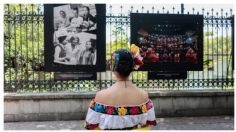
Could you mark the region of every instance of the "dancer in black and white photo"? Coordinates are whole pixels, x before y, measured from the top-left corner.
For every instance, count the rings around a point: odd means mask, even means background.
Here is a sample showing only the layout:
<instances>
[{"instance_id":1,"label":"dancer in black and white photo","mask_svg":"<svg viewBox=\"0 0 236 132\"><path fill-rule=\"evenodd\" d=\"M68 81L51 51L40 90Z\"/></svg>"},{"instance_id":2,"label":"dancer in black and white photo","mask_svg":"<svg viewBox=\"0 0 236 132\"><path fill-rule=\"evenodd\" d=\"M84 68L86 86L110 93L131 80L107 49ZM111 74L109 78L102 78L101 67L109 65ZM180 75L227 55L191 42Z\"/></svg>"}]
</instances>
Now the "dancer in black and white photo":
<instances>
[{"instance_id":1,"label":"dancer in black and white photo","mask_svg":"<svg viewBox=\"0 0 236 132\"><path fill-rule=\"evenodd\" d=\"M65 65L96 65L96 41L97 35L93 32L96 32L97 27L96 14L96 9L94 4L66 4L68 5L63 5L55 7L54 8L54 44L55 49L54 58L54 63L57 63ZM61 40L63 37L63 41Z\"/></svg>"}]
</instances>

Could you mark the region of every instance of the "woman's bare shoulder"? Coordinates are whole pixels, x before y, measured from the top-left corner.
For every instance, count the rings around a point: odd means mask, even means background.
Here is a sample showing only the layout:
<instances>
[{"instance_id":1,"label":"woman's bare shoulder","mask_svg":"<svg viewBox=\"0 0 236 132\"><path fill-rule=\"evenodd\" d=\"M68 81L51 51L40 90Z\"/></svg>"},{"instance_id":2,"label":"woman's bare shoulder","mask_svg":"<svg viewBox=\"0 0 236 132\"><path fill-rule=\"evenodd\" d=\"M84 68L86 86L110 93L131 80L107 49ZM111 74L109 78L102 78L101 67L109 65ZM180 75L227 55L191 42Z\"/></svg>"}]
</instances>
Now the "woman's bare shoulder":
<instances>
[{"instance_id":1,"label":"woman's bare shoulder","mask_svg":"<svg viewBox=\"0 0 236 132\"><path fill-rule=\"evenodd\" d=\"M102 103L106 101L108 94L109 96L108 89L108 88L101 90L96 93L95 100L97 102L101 102Z\"/></svg>"},{"instance_id":2,"label":"woman's bare shoulder","mask_svg":"<svg viewBox=\"0 0 236 132\"><path fill-rule=\"evenodd\" d=\"M111 89L107 88L97 92L95 97L95 101L100 103L107 104L113 104L113 102L118 102L116 101L112 101L107 99L116 99L121 101L124 100L124 98L122 94L122 96L120 96L116 94L114 94L114 92L119 93L119 91L115 91ZM139 104L145 102L149 99L148 93L145 91L139 88L138 88L134 90L132 90L132 93L130 93L129 98L128 96L125 100L128 102L136 104ZM124 94L126 97L127 95L128 94ZM132 99L137 98L134 100ZM131 92L130 90L129 93L130 92ZM138 95L138 99L137 97Z\"/></svg>"},{"instance_id":3,"label":"woman's bare shoulder","mask_svg":"<svg viewBox=\"0 0 236 132\"><path fill-rule=\"evenodd\" d=\"M139 90L144 101L148 100L149 98L148 92L144 90L139 88Z\"/></svg>"}]
</instances>

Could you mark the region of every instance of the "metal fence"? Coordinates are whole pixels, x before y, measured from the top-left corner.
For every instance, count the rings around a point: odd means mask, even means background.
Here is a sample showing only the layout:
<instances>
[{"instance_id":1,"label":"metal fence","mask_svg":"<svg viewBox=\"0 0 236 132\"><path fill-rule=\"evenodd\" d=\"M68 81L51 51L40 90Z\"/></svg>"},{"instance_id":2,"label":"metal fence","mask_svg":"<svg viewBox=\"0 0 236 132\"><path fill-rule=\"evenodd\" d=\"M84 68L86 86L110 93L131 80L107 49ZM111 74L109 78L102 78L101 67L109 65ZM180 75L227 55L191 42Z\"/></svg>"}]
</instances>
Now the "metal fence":
<instances>
[{"instance_id":1,"label":"metal fence","mask_svg":"<svg viewBox=\"0 0 236 132\"><path fill-rule=\"evenodd\" d=\"M130 19L129 15L131 12L148 13L173 14L204 14L204 32L203 57L204 67L203 71L187 71L187 79L161 80L148 80L147 77L148 72L133 72L131 76L132 81L139 87L148 90L180 90L225 89L233 89L234 83L234 73L233 58L234 53L233 49L234 45L234 17L232 8L226 11L222 9L215 11L215 9L195 8L187 10L187 6L182 4L180 5L169 5L165 6L155 5L107 5L106 14L106 51L107 59L109 59L111 52L117 49L130 47ZM21 4L17 5L13 4L5 4L4 7L4 87L4 92L62 92L85 91L96 91L103 88L111 86L115 82L110 71L97 73L97 80L95 81L88 80L84 81L75 81L71 80L63 81L58 81L54 80L54 72L44 72L44 40L43 5L29 4Z\"/></svg>"}]
</instances>

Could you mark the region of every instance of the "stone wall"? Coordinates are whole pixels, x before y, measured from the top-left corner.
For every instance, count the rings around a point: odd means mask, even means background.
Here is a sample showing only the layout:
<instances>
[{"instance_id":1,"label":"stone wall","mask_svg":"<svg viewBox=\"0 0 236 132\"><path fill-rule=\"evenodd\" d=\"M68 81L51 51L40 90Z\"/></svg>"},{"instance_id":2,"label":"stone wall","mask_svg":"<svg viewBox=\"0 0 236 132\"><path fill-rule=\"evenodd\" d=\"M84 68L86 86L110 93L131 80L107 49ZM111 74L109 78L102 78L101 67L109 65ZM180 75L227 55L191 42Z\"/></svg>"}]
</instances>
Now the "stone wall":
<instances>
[{"instance_id":1,"label":"stone wall","mask_svg":"<svg viewBox=\"0 0 236 132\"><path fill-rule=\"evenodd\" d=\"M31 93L23 94L9 93L5 93L4 98L4 122L23 121L41 121L64 120L81 120L85 119L85 118L90 100L95 97L95 93L88 93ZM149 95L153 102L155 107L156 117L188 116L228 115L234 115L234 91L232 90L223 91L219 90L205 90L203 91L157 91L149 92Z\"/></svg>"}]
</instances>

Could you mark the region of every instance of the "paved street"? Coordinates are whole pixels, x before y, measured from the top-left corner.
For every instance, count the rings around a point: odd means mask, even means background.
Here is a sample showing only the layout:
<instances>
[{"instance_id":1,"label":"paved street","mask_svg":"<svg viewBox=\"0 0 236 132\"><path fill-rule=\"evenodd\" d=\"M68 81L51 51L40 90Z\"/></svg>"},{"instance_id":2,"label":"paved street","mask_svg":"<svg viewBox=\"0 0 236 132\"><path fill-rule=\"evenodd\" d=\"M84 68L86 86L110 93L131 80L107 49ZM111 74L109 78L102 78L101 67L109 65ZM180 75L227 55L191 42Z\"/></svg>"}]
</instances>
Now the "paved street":
<instances>
[{"instance_id":1,"label":"paved street","mask_svg":"<svg viewBox=\"0 0 236 132\"><path fill-rule=\"evenodd\" d=\"M210 117L184 117L164 118L159 118L157 119L158 123L157 126L151 128L154 130L234 130L234 117L232 116L212 116ZM7 130L84 130L83 125L84 121L80 120L82 121L54 121L34 122L20 122L8 123L4 123L4 129Z\"/></svg>"}]
</instances>

